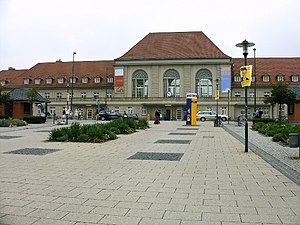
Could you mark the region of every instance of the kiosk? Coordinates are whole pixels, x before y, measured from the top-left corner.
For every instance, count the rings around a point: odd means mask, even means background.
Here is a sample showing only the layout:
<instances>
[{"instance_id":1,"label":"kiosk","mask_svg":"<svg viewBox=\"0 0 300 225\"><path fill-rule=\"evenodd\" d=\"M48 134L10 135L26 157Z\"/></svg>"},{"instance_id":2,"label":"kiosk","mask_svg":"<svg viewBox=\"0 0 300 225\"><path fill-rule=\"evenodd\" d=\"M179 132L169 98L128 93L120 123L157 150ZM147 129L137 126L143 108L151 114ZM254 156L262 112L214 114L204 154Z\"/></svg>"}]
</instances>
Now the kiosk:
<instances>
[{"instance_id":1,"label":"kiosk","mask_svg":"<svg viewBox=\"0 0 300 225\"><path fill-rule=\"evenodd\" d=\"M190 125L195 126L197 121L196 117L197 109L197 94L195 93L187 93L186 96L186 116L185 114L186 121L186 125Z\"/></svg>"}]
</instances>

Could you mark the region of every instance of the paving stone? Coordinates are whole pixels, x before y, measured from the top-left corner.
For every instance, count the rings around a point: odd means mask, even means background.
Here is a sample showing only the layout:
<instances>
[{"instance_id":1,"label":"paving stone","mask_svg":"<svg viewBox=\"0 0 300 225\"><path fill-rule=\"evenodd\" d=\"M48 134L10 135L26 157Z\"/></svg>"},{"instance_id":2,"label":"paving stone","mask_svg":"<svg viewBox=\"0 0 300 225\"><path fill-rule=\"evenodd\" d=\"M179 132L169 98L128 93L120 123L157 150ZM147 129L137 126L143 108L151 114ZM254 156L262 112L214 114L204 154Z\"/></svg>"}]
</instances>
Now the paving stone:
<instances>
[{"instance_id":1,"label":"paving stone","mask_svg":"<svg viewBox=\"0 0 300 225\"><path fill-rule=\"evenodd\" d=\"M49 224L54 225L76 225L74 224L78 225L77 224L76 222L66 221L57 220L51 219L40 219L38 220L34 223L32 224L35 225L51 225Z\"/></svg>"},{"instance_id":2,"label":"paving stone","mask_svg":"<svg viewBox=\"0 0 300 225\"><path fill-rule=\"evenodd\" d=\"M19 215L25 216L26 215L33 211L35 211L35 209L22 207L9 206L5 206L1 208L0 209L0 213L6 214Z\"/></svg>"},{"instance_id":3,"label":"paving stone","mask_svg":"<svg viewBox=\"0 0 300 225\"><path fill-rule=\"evenodd\" d=\"M196 212L182 212L170 211L166 211L165 215L164 215L163 219L173 219L178 220L176 219L189 220L202 220L202 213Z\"/></svg>"},{"instance_id":4,"label":"paving stone","mask_svg":"<svg viewBox=\"0 0 300 225\"><path fill-rule=\"evenodd\" d=\"M279 216L273 215L254 215L245 214L241 215L241 221L244 223L267 223L265 224L274 223L281 223L278 217Z\"/></svg>"},{"instance_id":5,"label":"paving stone","mask_svg":"<svg viewBox=\"0 0 300 225\"><path fill-rule=\"evenodd\" d=\"M54 219L58 220L62 218L66 215L68 214L68 212L56 211L40 209L38 209L34 211L27 216L42 218L49 219Z\"/></svg>"},{"instance_id":6,"label":"paving stone","mask_svg":"<svg viewBox=\"0 0 300 225\"><path fill-rule=\"evenodd\" d=\"M151 209L147 210L135 209L130 209L130 210L126 215L126 216L141 217L145 218L145 217L149 218L153 218L162 219L163 216L165 212L165 210L149 210Z\"/></svg>"},{"instance_id":7,"label":"paving stone","mask_svg":"<svg viewBox=\"0 0 300 225\"><path fill-rule=\"evenodd\" d=\"M38 220L38 218L22 216L10 215L6 215L2 217L1 218L0 222L4 224L8 224L15 225L13 224L20 225L30 225L34 223L34 222Z\"/></svg>"},{"instance_id":8,"label":"paving stone","mask_svg":"<svg viewBox=\"0 0 300 225\"><path fill-rule=\"evenodd\" d=\"M231 214L221 213L220 214L214 213L208 213L204 212L203 215L202 220L204 221L213 222L211 221L222 222L226 222L224 221L231 222L241 222L240 215L236 213L235 214Z\"/></svg>"},{"instance_id":9,"label":"paving stone","mask_svg":"<svg viewBox=\"0 0 300 225\"><path fill-rule=\"evenodd\" d=\"M147 218L142 218L142 219L139 224L140 225L154 225L152 224L159 225L180 225L183 224L179 221L181 220L169 220L163 219Z\"/></svg>"},{"instance_id":10,"label":"paving stone","mask_svg":"<svg viewBox=\"0 0 300 225\"><path fill-rule=\"evenodd\" d=\"M116 208L104 207L95 207L91 212L90 210L91 215L93 213L97 214L108 215L123 216L128 213L128 211L131 209L127 208L118 208L114 207Z\"/></svg>"},{"instance_id":11,"label":"paving stone","mask_svg":"<svg viewBox=\"0 0 300 225\"><path fill-rule=\"evenodd\" d=\"M106 217L105 215L103 219L101 219L100 223L107 224L124 225L138 225L141 220L141 218L137 217L127 217L115 216L107 215Z\"/></svg>"},{"instance_id":12,"label":"paving stone","mask_svg":"<svg viewBox=\"0 0 300 225\"><path fill-rule=\"evenodd\" d=\"M100 214L96 214L78 213L69 213L64 217L61 219L63 220L79 222L93 223L97 223L105 216Z\"/></svg>"}]
</instances>

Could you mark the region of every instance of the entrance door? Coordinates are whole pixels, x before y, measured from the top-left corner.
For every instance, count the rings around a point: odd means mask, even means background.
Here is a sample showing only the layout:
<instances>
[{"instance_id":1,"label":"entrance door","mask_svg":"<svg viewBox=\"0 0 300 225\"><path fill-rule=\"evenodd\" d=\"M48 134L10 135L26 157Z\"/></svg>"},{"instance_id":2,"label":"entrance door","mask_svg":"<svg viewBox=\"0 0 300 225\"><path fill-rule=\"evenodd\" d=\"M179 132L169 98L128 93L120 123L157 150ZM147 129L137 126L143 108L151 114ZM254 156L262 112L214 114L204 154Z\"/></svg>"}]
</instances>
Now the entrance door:
<instances>
[{"instance_id":1,"label":"entrance door","mask_svg":"<svg viewBox=\"0 0 300 225\"><path fill-rule=\"evenodd\" d=\"M93 119L93 110L91 109L87 109L87 119Z\"/></svg>"},{"instance_id":2,"label":"entrance door","mask_svg":"<svg viewBox=\"0 0 300 225\"><path fill-rule=\"evenodd\" d=\"M171 118L171 109L166 109L165 121L166 120L170 120Z\"/></svg>"}]
</instances>

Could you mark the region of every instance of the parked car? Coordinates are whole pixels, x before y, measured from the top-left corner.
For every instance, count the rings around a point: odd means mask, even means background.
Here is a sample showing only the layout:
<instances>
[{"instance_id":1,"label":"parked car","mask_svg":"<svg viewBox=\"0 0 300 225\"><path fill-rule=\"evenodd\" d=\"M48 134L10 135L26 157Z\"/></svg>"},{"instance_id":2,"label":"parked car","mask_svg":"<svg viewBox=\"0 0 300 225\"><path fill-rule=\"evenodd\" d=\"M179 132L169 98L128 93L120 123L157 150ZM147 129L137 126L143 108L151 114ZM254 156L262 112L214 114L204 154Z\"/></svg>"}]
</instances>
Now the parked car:
<instances>
[{"instance_id":1,"label":"parked car","mask_svg":"<svg viewBox=\"0 0 300 225\"><path fill-rule=\"evenodd\" d=\"M196 115L197 119L199 119L201 121L212 120L216 119L217 113L213 111L198 111ZM219 118L221 118L222 121L226 121L228 120L228 116L226 115L218 114Z\"/></svg>"},{"instance_id":2,"label":"parked car","mask_svg":"<svg viewBox=\"0 0 300 225\"><path fill-rule=\"evenodd\" d=\"M127 114L127 118L132 118L130 119L138 120L139 118L137 114Z\"/></svg>"},{"instance_id":3,"label":"parked car","mask_svg":"<svg viewBox=\"0 0 300 225\"><path fill-rule=\"evenodd\" d=\"M97 114L97 120L103 120L101 121L107 120L111 120L120 118L123 116L119 113L117 112L107 111L103 111L105 110L101 111Z\"/></svg>"}]
</instances>

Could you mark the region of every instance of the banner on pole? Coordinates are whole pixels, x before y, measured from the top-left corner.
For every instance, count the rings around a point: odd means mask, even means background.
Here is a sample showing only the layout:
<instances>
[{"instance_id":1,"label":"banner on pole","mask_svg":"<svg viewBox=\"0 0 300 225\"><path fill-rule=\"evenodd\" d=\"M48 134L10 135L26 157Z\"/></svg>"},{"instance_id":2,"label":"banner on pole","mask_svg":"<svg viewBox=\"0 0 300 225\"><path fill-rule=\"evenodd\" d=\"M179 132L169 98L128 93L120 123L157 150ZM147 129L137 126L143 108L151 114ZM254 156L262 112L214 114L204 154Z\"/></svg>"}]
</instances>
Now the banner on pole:
<instances>
[{"instance_id":1,"label":"banner on pole","mask_svg":"<svg viewBox=\"0 0 300 225\"><path fill-rule=\"evenodd\" d=\"M249 66L243 66L240 68L240 72L241 82L242 87L251 86L252 69L252 65L247 65Z\"/></svg>"}]
</instances>

